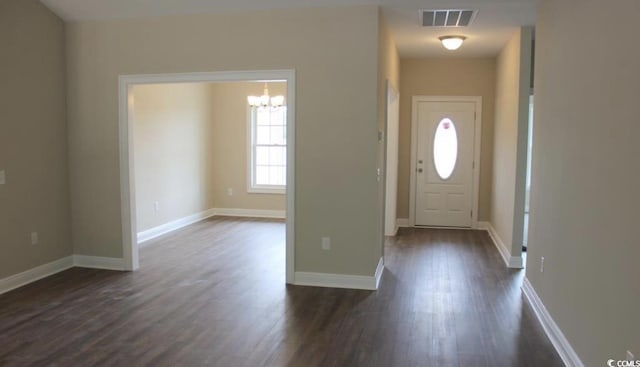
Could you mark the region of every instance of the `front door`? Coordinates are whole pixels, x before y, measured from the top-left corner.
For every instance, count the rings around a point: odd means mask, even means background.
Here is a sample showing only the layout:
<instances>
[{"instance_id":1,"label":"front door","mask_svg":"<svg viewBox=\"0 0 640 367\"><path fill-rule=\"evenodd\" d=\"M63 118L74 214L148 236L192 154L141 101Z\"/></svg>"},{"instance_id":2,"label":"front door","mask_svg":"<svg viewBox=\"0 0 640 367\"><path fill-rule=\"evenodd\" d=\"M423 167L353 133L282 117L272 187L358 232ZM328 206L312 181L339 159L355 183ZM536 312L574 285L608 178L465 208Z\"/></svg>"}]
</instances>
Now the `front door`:
<instances>
[{"instance_id":1,"label":"front door","mask_svg":"<svg viewBox=\"0 0 640 367\"><path fill-rule=\"evenodd\" d=\"M415 224L427 226L472 227L472 218L473 185L475 126L475 102L428 102L418 102L417 113L416 186Z\"/></svg>"}]
</instances>

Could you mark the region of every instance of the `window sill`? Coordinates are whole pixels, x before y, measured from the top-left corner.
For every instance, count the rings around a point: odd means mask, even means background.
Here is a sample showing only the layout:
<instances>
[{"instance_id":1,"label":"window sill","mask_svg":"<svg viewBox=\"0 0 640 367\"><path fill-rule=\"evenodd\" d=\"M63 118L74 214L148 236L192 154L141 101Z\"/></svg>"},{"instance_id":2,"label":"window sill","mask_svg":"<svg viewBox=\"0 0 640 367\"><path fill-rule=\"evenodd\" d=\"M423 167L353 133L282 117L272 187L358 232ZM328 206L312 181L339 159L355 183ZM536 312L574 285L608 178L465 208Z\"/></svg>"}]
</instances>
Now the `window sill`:
<instances>
[{"instance_id":1,"label":"window sill","mask_svg":"<svg viewBox=\"0 0 640 367\"><path fill-rule=\"evenodd\" d=\"M273 194L282 195L286 194L286 189L284 188L280 189L272 188L265 188L258 187L254 188L248 188L247 191L250 194Z\"/></svg>"}]
</instances>

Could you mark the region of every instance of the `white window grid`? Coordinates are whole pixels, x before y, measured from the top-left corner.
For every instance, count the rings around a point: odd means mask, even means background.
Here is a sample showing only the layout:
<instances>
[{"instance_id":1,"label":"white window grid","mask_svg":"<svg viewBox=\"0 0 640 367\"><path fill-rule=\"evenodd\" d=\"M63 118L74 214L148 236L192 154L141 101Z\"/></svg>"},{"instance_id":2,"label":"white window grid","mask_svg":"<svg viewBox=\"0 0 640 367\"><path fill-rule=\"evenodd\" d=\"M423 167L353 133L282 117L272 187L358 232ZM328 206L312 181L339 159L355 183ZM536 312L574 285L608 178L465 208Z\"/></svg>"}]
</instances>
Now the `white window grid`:
<instances>
[{"instance_id":1,"label":"white window grid","mask_svg":"<svg viewBox=\"0 0 640 367\"><path fill-rule=\"evenodd\" d=\"M286 159L287 155L286 132L286 106L276 107L250 107L249 130L249 173L248 192L257 193L284 193L286 189Z\"/></svg>"}]
</instances>

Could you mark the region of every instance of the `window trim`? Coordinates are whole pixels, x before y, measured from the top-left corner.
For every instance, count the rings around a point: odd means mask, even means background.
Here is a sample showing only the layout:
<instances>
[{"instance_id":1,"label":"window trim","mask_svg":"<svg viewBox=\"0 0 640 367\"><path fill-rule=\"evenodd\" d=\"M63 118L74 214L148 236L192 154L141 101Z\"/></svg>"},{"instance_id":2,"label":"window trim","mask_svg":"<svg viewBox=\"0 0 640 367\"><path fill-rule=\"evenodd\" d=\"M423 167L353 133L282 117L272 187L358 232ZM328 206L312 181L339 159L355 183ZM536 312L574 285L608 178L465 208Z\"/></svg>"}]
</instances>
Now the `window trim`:
<instances>
[{"instance_id":1,"label":"window trim","mask_svg":"<svg viewBox=\"0 0 640 367\"><path fill-rule=\"evenodd\" d=\"M254 184L255 176L254 151L255 143L254 145L256 130L258 129L254 129L254 119L257 125L257 118L253 117L257 114L257 109L247 105L247 185L247 193L252 194L271 194L282 195L286 194L286 183L283 185L260 185ZM287 116L287 110L285 110L285 116L284 120L286 129L288 125ZM288 140L284 146L288 149Z\"/></svg>"}]
</instances>

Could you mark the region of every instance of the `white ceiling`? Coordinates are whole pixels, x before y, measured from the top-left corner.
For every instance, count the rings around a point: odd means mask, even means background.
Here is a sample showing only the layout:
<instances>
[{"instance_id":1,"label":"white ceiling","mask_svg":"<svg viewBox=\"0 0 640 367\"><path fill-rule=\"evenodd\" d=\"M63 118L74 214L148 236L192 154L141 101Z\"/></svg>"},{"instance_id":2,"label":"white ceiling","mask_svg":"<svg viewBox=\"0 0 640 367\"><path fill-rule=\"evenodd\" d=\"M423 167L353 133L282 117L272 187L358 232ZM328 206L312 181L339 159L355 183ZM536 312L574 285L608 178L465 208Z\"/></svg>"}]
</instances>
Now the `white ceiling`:
<instances>
[{"instance_id":1,"label":"white ceiling","mask_svg":"<svg viewBox=\"0 0 640 367\"><path fill-rule=\"evenodd\" d=\"M278 0L40 0L50 9L67 21L104 20L108 19L163 16L169 15L267 9L278 9L300 7L359 5L365 4L381 6L386 21L397 44L401 57L441 57L445 56L468 57L495 56L517 28L522 25L535 25L535 11L538 0L468 0L464 1L448 0ZM418 9L476 9L478 13L470 27L457 29L429 29L420 27ZM443 49L436 37L448 34L462 34L468 38L461 49L452 52Z\"/></svg>"}]
</instances>

